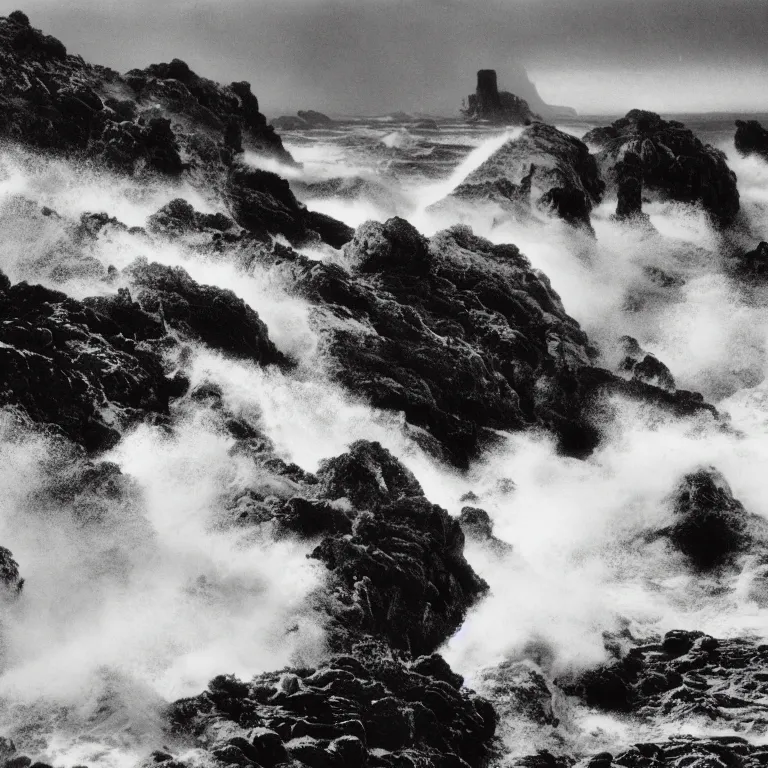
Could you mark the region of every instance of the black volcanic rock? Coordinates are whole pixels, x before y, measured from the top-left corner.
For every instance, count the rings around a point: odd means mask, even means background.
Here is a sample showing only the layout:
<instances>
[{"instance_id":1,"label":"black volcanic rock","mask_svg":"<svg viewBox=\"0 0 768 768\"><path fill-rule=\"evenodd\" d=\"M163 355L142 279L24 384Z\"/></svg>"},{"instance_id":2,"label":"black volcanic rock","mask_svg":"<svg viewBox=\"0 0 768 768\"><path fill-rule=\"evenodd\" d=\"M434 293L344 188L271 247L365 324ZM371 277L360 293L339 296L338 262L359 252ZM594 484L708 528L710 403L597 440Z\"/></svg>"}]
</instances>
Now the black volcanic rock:
<instances>
[{"instance_id":1,"label":"black volcanic rock","mask_svg":"<svg viewBox=\"0 0 768 768\"><path fill-rule=\"evenodd\" d=\"M0 582L10 594L18 593L23 589L24 580L20 575L18 563L15 560L11 551L4 547L0 546Z\"/></svg>"},{"instance_id":2,"label":"black volcanic rock","mask_svg":"<svg viewBox=\"0 0 768 768\"><path fill-rule=\"evenodd\" d=\"M643 216L642 209L643 170L641 157L634 152L627 151L621 161L616 164L615 171L618 200L615 217L620 220L636 220Z\"/></svg>"},{"instance_id":3,"label":"black volcanic rock","mask_svg":"<svg viewBox=\"0 0 768 768\"><path fill-rule=\"evenodd\" d=\"M739 276L751 279L765 280L768 275L768 242L762 241L752 250L734 257L730 264L731 269Z\"/></svg>"},{"instance_id":4,"label":"black volcanic rock","mask_svg":"<svg viewBox=\"0 0 768 768\"><path fill-rule=\"evenodd\" d=\"M288 760L301 760L300 765L346 768L417 766L440 768L479 768L488 764L496 722L494 711L487 701L442 679L445 673L441 665L412 664L389 654L379 645L359 649L355 656L337 654L317 668L297 668L258 676L246 684L226 675L213 680L204 694L175 702L168 712L172 733L187 736L220 761L231 764L273 766L293 764Z\"/></svg>"},{"instance_id":5,"label":"black volcanic rock","mask_svg":"<svg viewBox=\"0 0 768 768\"><path fill-rule=\"evenodd\" d=\"M686 203L699 203L720 224L726 226L732 223L739 211L739 197L735 173L728 167L724 153L710 145L705 145L680 122L664 120L655 113L632 109L627 115L607 127L597 128L584 135L584 142L598 146L597 158L608 178L616 182L617 164L625 163L618 168L619 180L625 174L627 162L636 162L626 157L629 152L639 157L642 165L642 183L645 190L659 194L666 198ZM626 203L627 188L622 193Z\"/></svg>"},{"instance_id":6,"label":"black volcanic rock","mask_svg":"<svg viewBox=\"0 0 768 768\"><path fill-rule=\"evenodd\" d=\"M589 226L589 216L593 207L600 199L605 188L596 162L583 142L544 123L536 123L525 129L519 138L508 141L478 168L469 175L451 194L452 198L495 202L523 216L532 207L551 212L567 221L575 224Z\"/></svg>"},{"instance_id":7,"label":"black volcanic rock","mask_svg":"<svg viewBox=\"0 0 768 768\"><path fill-rule=\"evenodd\" d=\"M350 446L349 451L341 456L322 462L317 474L322 488L322 496L332 500L347 498L354 506L364 509L370 509L382 504L413 496L423 496L423 490L414 475L377 442L357 441Z\"/></svg>"},{"instance_id":8,"label":"black volcanic rock","mask_svg":"<svg viewBox=\"0 0 768 768\"><path fill-rule=\"evenodd\" d=\"M749 120L747 121L737 120L734 140L735 148L743 155L749 155L756 154L764 159L768 160L768 131L757 120Z\"/></svg>"},{"instance_id":9,"label":"black volcanic rock","mask_svg":"<svg viewBox=\"0 0 768 768\"><path fill-rule=\"evenodd\" d=\"M126 269L125 273L138 290L137 303L144 311L155 315L172 328L226 353L262 364L282 363L284 359L269 338L267 327L253 309L231 291L217 287L197 284L184 269L138 260Z\"/></svg>"},{"instance_id":10,"label":"black volcanic rock","mask_svg":"<svg viewBox=\"0 0 768 768\"><path fill-rule=\"evenodd\" d=\"M766 685L764 669L768 659L768 646L744 639L716 639L702 632L674 630L665 635L660 642L634 647L619 661L584 673L574 681L558 681L569 694L579 696L587 705L609 711L628 713L658 725L667 722L678 724L686 718L704 717L709 721L731 722L734 709L741 711L739 717L747 721L755 717L763 720Z\"/></svg>"},{"instance_id":11,"label":"black volcanic rock","mask_svg":"<svg viewBox=\"0 0 768 768\"><path fill-rule=\"evenodd\" d=\"M496 70L480 70L477 74L477 83L476 92L467 97L467 107L464 111L465 117L472 120L477 119L508 125L526 125L538 117L531 110L527 102L511 93L498 90Z\"/></svg>"},{"instance_id":12,"label":"black volcanic rock","mask_svg":"<svg viewBox=\"0 0 768 768\"><path fill-rule=\"evenodd\" d=\"M627 381L592 365L594 353L578 324L568 316L546 278L534 269L514 245L495 245L474 235L467 227L455 227L426 240L408 222L395 218L382 224L371 222L361 225L345 249L344 262L351 272L332 262L318 262L279 246L258 256L269 269L277 269L292 288L334 319L318 325L334 376L353 393L364 396L374 407L402 411L424 448L463 467L484 447L500 439L495 430L518 430L538 426L552 431L559 439L562 450L574 455L586 455L600 438L589 418L593 404L606 395L617 393L654 404L683 416L714 410L693 393L669 392L639 380Z\"/></svg>"},{"instance_id":13,"label":"black volcanic rock","mask_svg":"<svg viewBox=\"0 0 768 768\"><path fill-rule=\"evenodd\" d=\"M299 487L318 498L293 498L289 504L295 513L305 505L304 522L327 520L330 524L303 533L325 536L310 556L326 566L326 579L317 594L316 608L329 615L327 633L332 655L316 668L288 668L243 682L230 675L217 676L202 695L175 702L166 714L170 731L187 737L221 763L276 766L291 758L304 764L353 768L366 765L485 766L497 723L491 704L463 687L463 680L435 650L459 627L466 611L488 588L464 560L462 528L443 509L429 503L411 472L379 444L359 440L345 453L321 463L317 483L298 480ZM295 525L296 517L287 520L280 511L281 524ZM330 523L333 509L341 525Z\"/></svg>"},{"instance_id":14,"label":"black volcanic rock","mask_svg":"<svg viewBox=\"0 0 768 768\"><path fill-rule=\"evenodd\" d=\"M157 174L190 183L207 193L218 193L232 204L233 217L263 239L280 233L293 242L320 240L328 236L338 248L348 231L328 217L309 213L295 198L282 178L236 164L245 149L273 157L288 165L294 161L260 111L258 101L246 81L220 85L193 72L186 63L178 59L127 72L124 76L106 68L87 64L78 56L68 55L62 44L29 26L18 17L0 17L0 137L33 149L55 152L74 159L84 159L118 172L138 175Z\"/></svg>"},{"instance_id":15,"label":"black volcanic rock","mask_svg":"<svg viewBox=\"0 0 768 768\"><path fill-rule=\"evenodd\" d=\"M269 241L272 234L283 234L291 243L304 243L308 241L325 239L335 247L341 247L352 235L352 229L326 215L310 212L295 197L288 182L277 174L236 162L229 172L226 194L229 199L234 220L262 240Z\"/></svg>"},{"instance_id":16,"label":"black volcanic rock","mask_svg":"<svg viewBox=\"0 0 768 768\"><path fill-rule=\"evenodd\" d=\"M765 542L766 526L758 516L748 514L742 504L735 498L725 478L713 468L706 468L685 476L674 493L672 498L674 523L662 532L674 547L682 552L697 569L706 570L732 562L735 556L746 550L753 541L757 532Z\"/></svg>"},{"instance_id":17,"label":"black volcanic rock","mask_svg":"<svg viewBox=\"0 0 768 768\"><path fill-rule=\"evenodd\" d=\"M624 356L619 366L619 370L629 375L632 380L655 386L673 393L676 389L674 378L666 365L654 356L645 352L634 337L624 336L621 340L623 347Z\"/></svg>"},{"instance_id":18,"label":"black volcanic rock","mask_svg":"<svg viewBox=\"0 0 768 768\"><path fill-rule=\"evenodd\" d=\"M35 421L57 427L70 438L92 451L110 447L119 439L119 429L149 413L167 414L170 397L180 394L179 383L166 377L159 356L137 344L127 333L127 329L106 316L60 292L22 282L12 286L6 277L0 285L0 403L21 408Z\"/></svg>"}]
</instances>

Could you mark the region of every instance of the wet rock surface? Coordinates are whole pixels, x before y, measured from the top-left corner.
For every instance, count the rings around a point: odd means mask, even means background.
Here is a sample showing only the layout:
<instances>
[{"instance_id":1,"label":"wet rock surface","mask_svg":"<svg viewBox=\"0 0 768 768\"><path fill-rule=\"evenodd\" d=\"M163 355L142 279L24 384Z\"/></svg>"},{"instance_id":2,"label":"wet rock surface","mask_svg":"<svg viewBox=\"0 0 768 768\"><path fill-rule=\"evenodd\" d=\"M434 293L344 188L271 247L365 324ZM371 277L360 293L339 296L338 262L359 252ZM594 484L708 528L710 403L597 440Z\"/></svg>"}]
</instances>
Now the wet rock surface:
<instances>
[{"instance_id":1,"label":"wet rock surface","mask_svg":"<svg viewBox=\"0 0 768 768\"><path fill-rule=\"evenodd\" d=\"M601 198L605 186L595 160L583 142L544 123L535 123L523 131L519 138L510 140L474 171L451 193L451 197L471 201L494 202L522 217L532 209L548 212L570 223L588 227L590 213L593 207Z\"/></svg>"},{"instance_id":2,"label":"wet rock surface","mask_svg":"<svg viewBox=\"0 0 768 768\"><path fill-rule=\"evenodd\" d=\"M658 642L632 648L626 656L614 664L588 672L574 683L561 683L567 692L578 696L589 706L609 711L625 712L660 723L664 721L681 721L701 716L710 721L730 723L741 730L748 721L753 729L764 730L768 722L768 709L765 667L768 659L768 647L748 639L716 639L701 632L675 630L668 633Z\"/></svg>"},{"instance_id":3,"label":"wet rock surface","mask_svg":"<svg viewBox=\"0 0 768 768\"><path fill-rule=\"evenodd\" d=\"M737 120L734 141L735 148L743 155L747 156L752 155L756 155L764 159L768 160L768 131L757 120Z\"/></svg>"},{"instance_id":4,"label":"wet rock surface","mask_svg":"<svg viewBox=\"0 0 768 768\"><path fill-rule=\"evenodd\" d=\"M733 563L735 557L749 549L755 550L755 544L764 546L768 539L768 525L761 517L748 513L739 500L735 499L729 485L721 473L711 467L686 475L672 496L674 523L661 534L669 538L673 546L684 554L696 569L706 570Z\"/></svg>"},{"instance_id":5,"label":"wet rock surface","mask_svg":"<svg viewBox=\"0 0 768 768\"><path fill-rule=\"evenodd\" d=\"M284 249L263 256L288 277L300 294L329 311L344 324L328 323L323 329L327 350L336 364L336 377L355 394L365 396L374 406L403 412L410 423L427 431L421 440L426 448L462 467L484 446L497 439L493 430L517 430L541 425L559 437L563 451L581 456L592 449L600 438L590 421L590 409L603 395L615 392L649 402L682 415L715 411L693 392L670 392L639 379L627 381L593 365L593 351L577 323L568 316L544 275L534 270L515 246L493 244L474 235L467 227L454 227L426 240L405 220L394 218L383 224L371 222L360 226L344 252L348 273L340 265L312 261Z\"/></svg>"},{"instance_id":6,"label":"wet rock surface","mask_svg":"<svg viewBox=\"0 0 768 768\"><path fill-rule=\"evenodd\" d=\"M220 209L203 214L180 196L161 206L140 230L98 212L70 220L15 195L3 200L4 209L41 229L60 227L55 244L33 265L46 279L97 284L101 295L77 299L50 288L0 276L0 405L20 421L14 435L38 429L57 446L44 487L34 492L31 505L42 518L71 517L86 550L88 530L100 528L100 555L119 571L119 546L149 546L151 523L136 512L140 495L118 465L87 456L113 447L134 424L158 425L169 439L192 409L224 444L234 469L214 501L216 533L269 534L304 546L319 578L308 607L323 630L322 660L244 679L219 673L201 694L178 700L160 713L168 743L146 765L354 768L484 768L509 764L496 730L500 719L517 719L553 734L561 726L555 698L565 692L581 704L643 722L676 723L692 719L761 736L768 727L768 650L749 638L719 640L699 632L673 631L657 642L634 646L613 663L555 682L538 666L546 650L484 670L471 689L439 652L490 590L465 557L465 544L505 559L517 546L495 538L491 516L470 498L456 517L430 501L413 473L378 442L358 440L311 472L287 460L254 413L238 411L215 381L189 382L183 370L198 347L264 367L277 378L295 364L277 349L259 313L230 290L198 283L183 269L138 259L125 268L106 267L88 250L109 233L135 236L143 244L180 245L190 257L276 271L288 290L309 301L332 376L354 396L405 417L404 431L432 454L461 469L514 430L538 430L554 436L567 455L583 458L600 442L601 404L615 394L683 416L716 416L699 394L678 390L669 368L627 336L619 375L596 366L597 354L548 281L514 245L493 244L459 225L426 239L404 219L365 223L356 230L304 207L283 177L247 164L246 149L292 163L247 84L215 85L176 59L122 75L85 64L17 11L0 22L0 133L7 140L139 177L156 177L219 194ZM722 223L731 222L738 209L735 181L720 155L677 124L646 113L632 113L589 140L602 144L600 160L615 171L619 220L641 219L643 189L702 204ZM585 229L605 187L584 143L537 122L470 175L453 194L456 199L494 201L522 217L541 210ZM670 524L645 538L668 546L690 578L739 578L745 557L758 564L748 599L767 602L768 539L763 519L747 511L719 473L708 468L686 474L669 498ZM542 752L517 761L532 768L670 766L711 768L766 765L768 752L755 741L731 737L679 737L591 755ZM16 607L23 598L24 548L0 547L0 602ZM484 79L475 97L476 116L523 114L528 108ZM419 162L454 166L463 149L447 145L424 161L386 147L379 151L404 175ZM47 768L0 738L0 760L6 768ZM313 191L357 195L368 180L319 181ZM319 261L271 240L278 234L294 245L328 245ZM748 274L763 274L763 244L742 259ZM302 126L329 127L324 114L298 113ZM438 123L411 121L414 130L435 131Z\"/></svg>"},{"instance_id":7,"label":"wet rock surface","mask_svg":"<svg viewBox=\"0 0 768 768\"><path fill-rule=\"evenodd\" d=\"M179 59L120 74L108 68L86 64L80 56L68 55L61 42L35 29L19 17L0 17L0 136L28 147L89 161L112 170L142 177L156 175L189 182L208 194L213 190L231 201L233 218L265 239L280 233L293 242L321 241L328 228L327 216L315 221L278 176L244 166L240 160L245 149L293 165L293 161L273 127L269 126L247 81L221 85L195 73Z\"/></svg>"},{"instance_id":8,"label":"wet rock surface","mask_svg":"<svg viewBox=\"0 0 768 768\"><path fill-rule=\"evenodd\" d=\"M0 274L0 358L0 399L4 405L21 406L33 420L58 427L67 436L93 450L111 447L119 438L118 425L125 425L153 413L161 416L168 413L169 399L183 389L183 383L166 375L159 355L137 342L126 329L104 315L60 292L22 282L12 286L5 276Z\"/></svg>"},{"instance_id":9,"label":"wet rock surface","mask_svg":"<svg viewBox=\"0 0 768 768\"><path fill-rule=\"evenodd\" d=\"M631 110L627 115L609 126L593 129L584 136L583 141L598 148L596 156L607 181L619 184L621 206L630 208L627 212L636 212L637 196L632 192L631 203L626 178L627 164L635 164L634 156L641 160L643 189L654 192L665 198L685 203L699 203L720 225L727 226L734 222L740 206L735 173L728 167L724 153L712 146L704 144L679 121L666 121L654 113L641 110Z\"/></svg>"},{"instance_id":10,"label":"wet rock surface","mask_svg":"<svg viewBox=\"0 0 768 768\"><path fill-rule=\"evenodd\" d=\"M314 505L311 520L325 519L326 524L307 532L323 538L309 556L326 566L328 577L317 607L328 615L328 638L335 655L315 669L292 668L258 676L248 683L229 676L216 677L203 695L173 703L167 715L172 736L190 739L221 762L243 765L278 765L292 759L309 766L485 765L497 722L489 703L463 687L463 681L434 650L462 623L466 610L488 589L463 558L463 534L458 522L426 499L414 476L378 443L359 441L346 453L322 463L316 478L305 478L305 490L313 499L292 498L287 506L295 513L302 504ZM275 512L280 525L296 523L285 510ZM323 517L316 514L322 504L338 513Z\"/></svg>"}]
</instances>

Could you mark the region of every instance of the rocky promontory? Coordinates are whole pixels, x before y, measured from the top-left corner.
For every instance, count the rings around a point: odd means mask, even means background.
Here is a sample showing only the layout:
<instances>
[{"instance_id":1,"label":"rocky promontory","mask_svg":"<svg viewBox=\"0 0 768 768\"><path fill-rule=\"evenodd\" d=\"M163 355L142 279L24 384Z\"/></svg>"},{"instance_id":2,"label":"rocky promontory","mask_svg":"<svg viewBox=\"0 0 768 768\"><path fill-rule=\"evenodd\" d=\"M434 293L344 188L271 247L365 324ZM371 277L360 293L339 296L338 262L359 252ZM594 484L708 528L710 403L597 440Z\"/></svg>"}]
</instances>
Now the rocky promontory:
<instances>
[{"instance_id":1,"label":"rocky promontory","mask_svg":"<svg viewBox=\"0 0 768 768\"><path fill-rule=\"evenodd\" d=\"M633 109L627 115L609 126L594 129L583 136L584 143L598 147L596 157L608 182L615 184L627 176L626 169L639 163L642 173L642 188L648 193L684 203L700 204L721 226L731 225L739 211L739 196L735 173L728 167L724 153L712 146L704 144L680 122L663 120L657 113ZM638 209L636 195L631 198L627 182L623 181L623 213L635 214Z\"/></svg>"},{"instance_id":2,"label":"rocky promontory","mask_svg":"<svg viewBox=\"0 0 768 768\"><path fill-rule=\"evenodd\" d=\"M505 125L526 125L535 119L540 119L532 111L525 100L507 91L499 91L496 70L480 70L477 74L477 85L475 93L467 96L467 105L463 112L466 119L473 120L482 120Z\"/></svg>"}]
</instances>

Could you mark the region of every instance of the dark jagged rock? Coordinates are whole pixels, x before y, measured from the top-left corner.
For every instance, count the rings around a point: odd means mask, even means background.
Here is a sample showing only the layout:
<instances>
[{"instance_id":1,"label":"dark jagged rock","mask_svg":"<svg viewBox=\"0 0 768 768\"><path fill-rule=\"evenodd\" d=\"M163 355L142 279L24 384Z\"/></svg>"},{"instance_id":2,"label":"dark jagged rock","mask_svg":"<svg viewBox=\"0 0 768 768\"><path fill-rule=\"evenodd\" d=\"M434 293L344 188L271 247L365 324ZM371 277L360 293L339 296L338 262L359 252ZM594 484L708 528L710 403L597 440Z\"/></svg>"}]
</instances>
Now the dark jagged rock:
<instances>
[{"instance_id":1,"label":"dark jagged rock","mask_svg":"<svg viewBox=\"0 0 768 768\"><path fill-rule=\"evenodd\" d=\"M641 742L613 754L606 752L599 753L583 764L593 768L675 768L682 766L720 768L724 766L738 766L742 768L758 768L765 765L768 753L764 746L737 735L700 736L688 735L679 735L662 742ZM536 755L519 758L515 764L527 768L569 768L577 762L575 757L568 755L555 756L545 750Z\"/></svg>"},{"instance_id":2,"label":"dark jagged rock","mask_svg":"<svg viewBox=\"0 0 768 768\"><path fill-rule=\"evenodd\" d=\"M768 242L762 241L752 250L735 257L729 266L738 276L746 278L764 280L768 274Z\"/></svg>"},{"instance_id":3,"label":"dark jagged rock","mask_svg":"<svg viewBox=\"0 0 768 768\"><path fill-rule=\"evenodd\" d=\"M377 442L357 441L350 446L349 451L341 456L324 461L321 465L317 473L325 497L334 500L346 497L354 506L365 509L370 509L384 503L396 501L404 498L424 495L421 487L414 475Z\"/></svg>"},{"instance_id":4,"label":"dark jagged rock","mask_svg":"<svg viewBox=\"0 0 768 768\"><path fill-rule=\"evenodd\" d=\"M286 764L288 759L300 760L302 765L336 768L385 768L412 764L428 768L480 767L486 764L496 723L494 713L488 702L431 674L420 660L411 665L384 652L381 648L370 646L355 656L335 656L317 669L297 669L257 676L251 683L241 683L233 678L217 678L201 696L175 702L168 715L175 733L187 735L221 761L229 764L275 766Z\"/></svg>"},{"instance_id":5,"label":"dark jagged rock","mask_svg":"<svg viewBox=\"0 0 768 768\"><path fill-rule=\"evenodd\" d=\"M735 147L741 154L746 156L754 154L768 160L768 131L757 120L749 120L747 121L737 120L734 141Z\"/></svg>"},{"instance_id":6,"label":"dark jagged rock","mask_svg":"<svg viewBox=\"0 0 768 768\"><path fill-rule=\"evenodd\" d=\"M290 242L299 243L325 238L335 247L341 246L352 236L353 230L340 222L322 214L309 212L295 197L287 181L274 173L237 163L230 171L227 190L234 218L238 223L263 240L269 240L272 234L283 234Z\"/></svg>"},{"instance_id":7,"label":"dark jagged rock","mask_svg":"<svg viewBox=\"0 0 768 768\"><path fill-rule=\"evenodd\" d=\"M322 561L332 573L334 603L331 609L338 632L334 641L343 648L361 632L386 639L390 646L419 655L433 652L461 623L466 610L488 587L475 575L463 556L464 535L459 524L442 509L428 502L412 474L378 444L361 441L352 445L349 453L325 463L318 472L321 498L346 498L357 507L368 511L356 513L351 536L328 537L312 552L312 557Z\"/></svg>"},{"instance_id":8,"label":"dark jagged rock","mask_svg":"<svg viewBox=\"0 0 768 768\"><path fill-rule=\"evenodd\" d=\"M179 198L171 201L160 209L147 220L147 228L149 232L177 236L192 232L199 232L207 230L225 231L234 226L234 222L222 213L204 214L197 211L184 199Z\"/></svg>"},{"instance_id":9,"label":"dark jagged rock","mask_svg":"<svg viewBox=\"0 0 768 768\"><path fill-rule=\"evenodd\" d=\"M655 386L673 393L676 389L674 378L666 365L654 356L645 352L634 337L625 336L621 339L624 356L619 366L619 371L628 374L632 380Z\"/></svg>"},{"instance_id":10,"label":"dark jagged rock","mask_svg":"<svg viewBox=\"0 0 768 768\"><path fill-rule=\"evenodd\" d=\"M68 298L65 294L25 282L11 285L4 275L0 285L0 400L3 405L21 406L34 421L58 427L62 432L93 451L112 446L119 437L119 429L149 413L166 414L170 398L179 394L179 382L166 376L159 356L133 340L125 327L81 302Z\"/></svg>"},{"instance_id":11,"label":"dark jagged rock","mask_svg":"<svg viewBox=\"0 0 768 768\"><path fill-rule=\"evenodd\" d=\"M497 75L495 70L480 70L477 74L477 83L476 92L467 97L467 107L463 112L464 116L471 120L484 120L507 125L527 125L534 119L539 119L531 110L527 102L511 93L498 90Z\"/></svg>"},{"instance_id":12,"label":"dark jagged rock","mask_svg":"<svg viewBox=\"0 0 768 768\"><path fill-rule=\"evenodd\" d=\"M642 200L643 172L642 161L639 155L628 150L621 161L616 164L615 170L618 199L615 217L620 221L647 219L642 212Z\"/></svg>"},{"instance_id":13,"label":"dark jagged rock","mask_svg":"<svg viewBox=\"0 0 768 768\"><path fill-rule=\"evenodd\" d=\"M631 153L639 157L642 165L642 183L645 190L679 202L699 204L720 224L726 226L732 223L739 211L739 197L735 173L728 167L724 153L712 146L704 144L680 122L663 120L658 114L641 110L631 110L627 115L607 127L597 128L584 135L584 142L598 146L597 159L609 178L615 183L619 163L618 175L620 179L626 171L627 154ZM625 203L627 191L625 186Z\"/></svg>"},{"instance_id":14,"label":"dark jagged rock","mask_svg":"<svg viewBox=\"0 0 768 768\"><path fill-rule=\"evenodd\" d=\"M13 594L19 593L23 589L24 580L20 575L19 567L11 551L4 547L0 546L0 581L7 591Z\"/></svg>"},{"instance_id":15,"label":"dark jagged rock","mask_svg":"<svg viewBox=\"0 0 768 768\"><path fill-rule=\"evenodd\" d=\"M676 630L666 634L661 642L632 648L626 656L613 664L587 672L575 681L559 681L567 692L578 696L589 706L605 710L630 713L659 725L665 721L678 723L687 718L703 716L709 720L729 722L734 708L739 708L741 720L766 723L764 699L766 693L765 666L768 661L768 647L746 639L719 640L700 632Z\"/></svg>"},{"instance_id":16,"label":"dark jagged rock","mask_svg":"<svg viewBox=\"0 0 768 768\"><path fill-rule=\"evenodd\" d=\"M662 532L678 550L688 557L695 568L706 570L732 562L735 556L746 550L755 539L765 540L768 529L762 518L748 513L740 502L734 498L726 479L712 467L686 475L674 493L672 499L674 523Z\"/></svg>"},{"instance_id":17,"label":"dark jagged rock","mask_svg":"<svg viewBox=\"0 0 768 768\"><path fill-rule=\"evenodd\" d=\"M141 309L156 316L172 328L229 354L249 359L261 364L283 363L284 359L269 338L267 327L253 309L231 291L217 287L197 284L184 269L139 260L126 269L126 274L138 289L137 302ZM119 298L112 301L113 305L120 302Z\"/></svg>"},{"instance_id":18,"label":"dark jagged rock","mask_svg":"<svg viewBox=\"0 0 768 768\"><path fill-rule=\"evenodd\" d=\"M435 650L460 624L468 607L488 589L463 558L463 535L458 523L440 508L428 502L413 475L380 444L359 440L344 454L322 463L315 482L298 481L310 498L293 498L275 517L279 524L304 534L325 536L310 556L327 566L327 580L317 596L317 608L329 615L328 642L334 654L317 668L294 668L260 675L246 683L226 674L213 679L205 694L173 703L166 716L173 735L190 737L218 761L228 764L278 766L290 758L307 765L332 766L481 766L486 764L496 726L495 712L488 702L463 687L463 680ZM309 532L302 525L317 525Z\"/></svg>"},{"instance_id":19,"label":"dark jagged rock","mask_svg":"<svg viewBox=\"0 0 768 768\"><path fill-rule=\"evenodd\" d=\"M596 162L583 142L544 123L534 123L518 138L507 142L458 186L450 195L461 200L474 200L495 202L523 216L533 207L550 212L571 223L589 226L589 216L593 207L600 199L605 188Z\"/></svg>"},{"instance_id":20,"label":"dark jagged rock","mask_svg":"<svg viewBox=\"0 0 768 768\"><path fill-rule=\"evenodd\" d=\"M355 393L366 397L374 406L403 412L410 423L427 431L416 435L425 448L463 467L485 446L499 439L495 431L544 427L558 436L562 450L574 455L586 455L599 441L599 434L589 419L594 402L604 395L616 393L654 403L679 414L694 414L710 408L694 393L668 392L639 381L626 381L592 365L593 351L577 323L569 317L545 277L533 269L515 246L494 244L473 235L467 227L455 227L426 240L402 218L362 225L345 251L345 262L353 269L352 275L334 263L313 261L279 246L259 257L281 272L300 294L335 316L334 322L320 327L337 379Z\"/></svg>"},{"instance_id":21,"label":"dark jagged rock","mask_svg":"<svg viewBox=\"0 0 768 768\"><path fill-rule=\"evenodd\" d=\"M273 174L247 170L235 163L245 149L269 155L288 165L294 163L278 136L260 112L258 102L247 82L235 82L225 87L198 75L179 59L120 74L109 69L85 63L80 56L67 55L63 45L15 18L0 18L0 137L34 149L52 151L77 159L85 159L122 173L139 174L153 173L184 180L208 193L213 190L232 202L234 219L264 239L280 233L293 242L318 240L328 236L337 248L347 233L343 225L327 217L307 212L296 200L285 181Z\"/></svg>"}]
</instances>

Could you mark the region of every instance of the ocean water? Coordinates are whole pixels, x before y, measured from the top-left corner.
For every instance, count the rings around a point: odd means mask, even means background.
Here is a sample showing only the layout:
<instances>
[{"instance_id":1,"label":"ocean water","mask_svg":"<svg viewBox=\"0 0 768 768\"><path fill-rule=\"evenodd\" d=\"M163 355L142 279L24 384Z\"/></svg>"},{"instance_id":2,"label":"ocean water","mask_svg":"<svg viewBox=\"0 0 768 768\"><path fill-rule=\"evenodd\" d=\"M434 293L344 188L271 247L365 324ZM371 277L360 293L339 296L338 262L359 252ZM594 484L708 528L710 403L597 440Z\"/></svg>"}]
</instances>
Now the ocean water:
<instances>
[{"instance_id":1,"label":"ocean water","mask_svg":"<svg viewBox=\"0 0 768 768\"><path fill-rule=\"evenodd\" d=\"M139 256L186 268L197 282L230 288L259 313L278 347L301 363L292 373L266 371L197 346L187 367L191 380L219 384L228 408L266 431L283 458L310 471L358 438L378 440L415 472L430 499L458 515L463 494L473 491L511 551L501 555L471 543L466 556L492 589L442 651L470 685L480 685L483 672L508 659L530 659L550 678L605 661L604 635L626 633L639 640L675 628L699 629L719 636L768 637L768 591L762 563L746 558L738 572L720 579L692 575L680 556L643 536L671 520L670 494L683 475L702 466L717 466L747 509L768 519L767 291L735 282L723 268L727 249L768 239L768 164L734 152L732 116L685 118L702 138L723 150L738 178L743 213L732 234L718 233L697 208L664 201L646 204L653 231L614 223L615 199L606 198L593 213L594 238L543 215L520 221L496 208L472 204L450 213L431 209L519 129L501 130L440 119L438 132L387 120L356 120L325 130L284 134L285 145L302 166L289 168L251 154L247 161L283 174L309 208L333 215L351 225L402 215L428 236L460 220L494 242L512 242L543 272L594 343L606 368L618 362L618 338L627 333L669 366L680 388L699 391L731 420L727 431L705 421L664 419L651 409L616 400L602 446L586 461L561 457L545 434L511 435L462 474L431 459L409 437L400 414L378 411L337 386L328 370L314 312L265 267L248 270L187 248L106 230L88 249L103 264L122 268ZM200 691L213 675L232 672L244 677L292 663L314 663L325 655L322 623L310 605L323 574L306 556L311 546L220 525L222 503L238 488L269 480L230 454L231 440L220 432L203 406L184 401L174 407L172 431L140 425L103 458L118 464L127 480L120 502L102 509L99 524L83 521L82 510L47 501L54 480L70 461L58 445L19 430L8 416L0 419L0 543L12 550L26 581L23 599L5 605L0 624L0 732L10 733L26 752L57 765L128 766L165 742L161 713L165 702ZM0 155L0 267L15 281L44 282L79 298L113 290L96 279L55 280L47 267L65 235L66 222L87 211L105 211L132 227L180 192L162 185L144 186L7 148ZM611 718L598 718L570 702L567 726L555 738L562 748L581 749L653 735ZM539 737L505 723L510 748L530 752ZM62 215L41 224L16 203L21 195ZM653 266L679 279L679 289L661 292L647 274ZM604 119L565 122L558 127L579 137ZM221 207L189 188L180 193L201 211ZM314 259L344 259L327 249L306 252Z\"/></svg>"}]
</instances>

